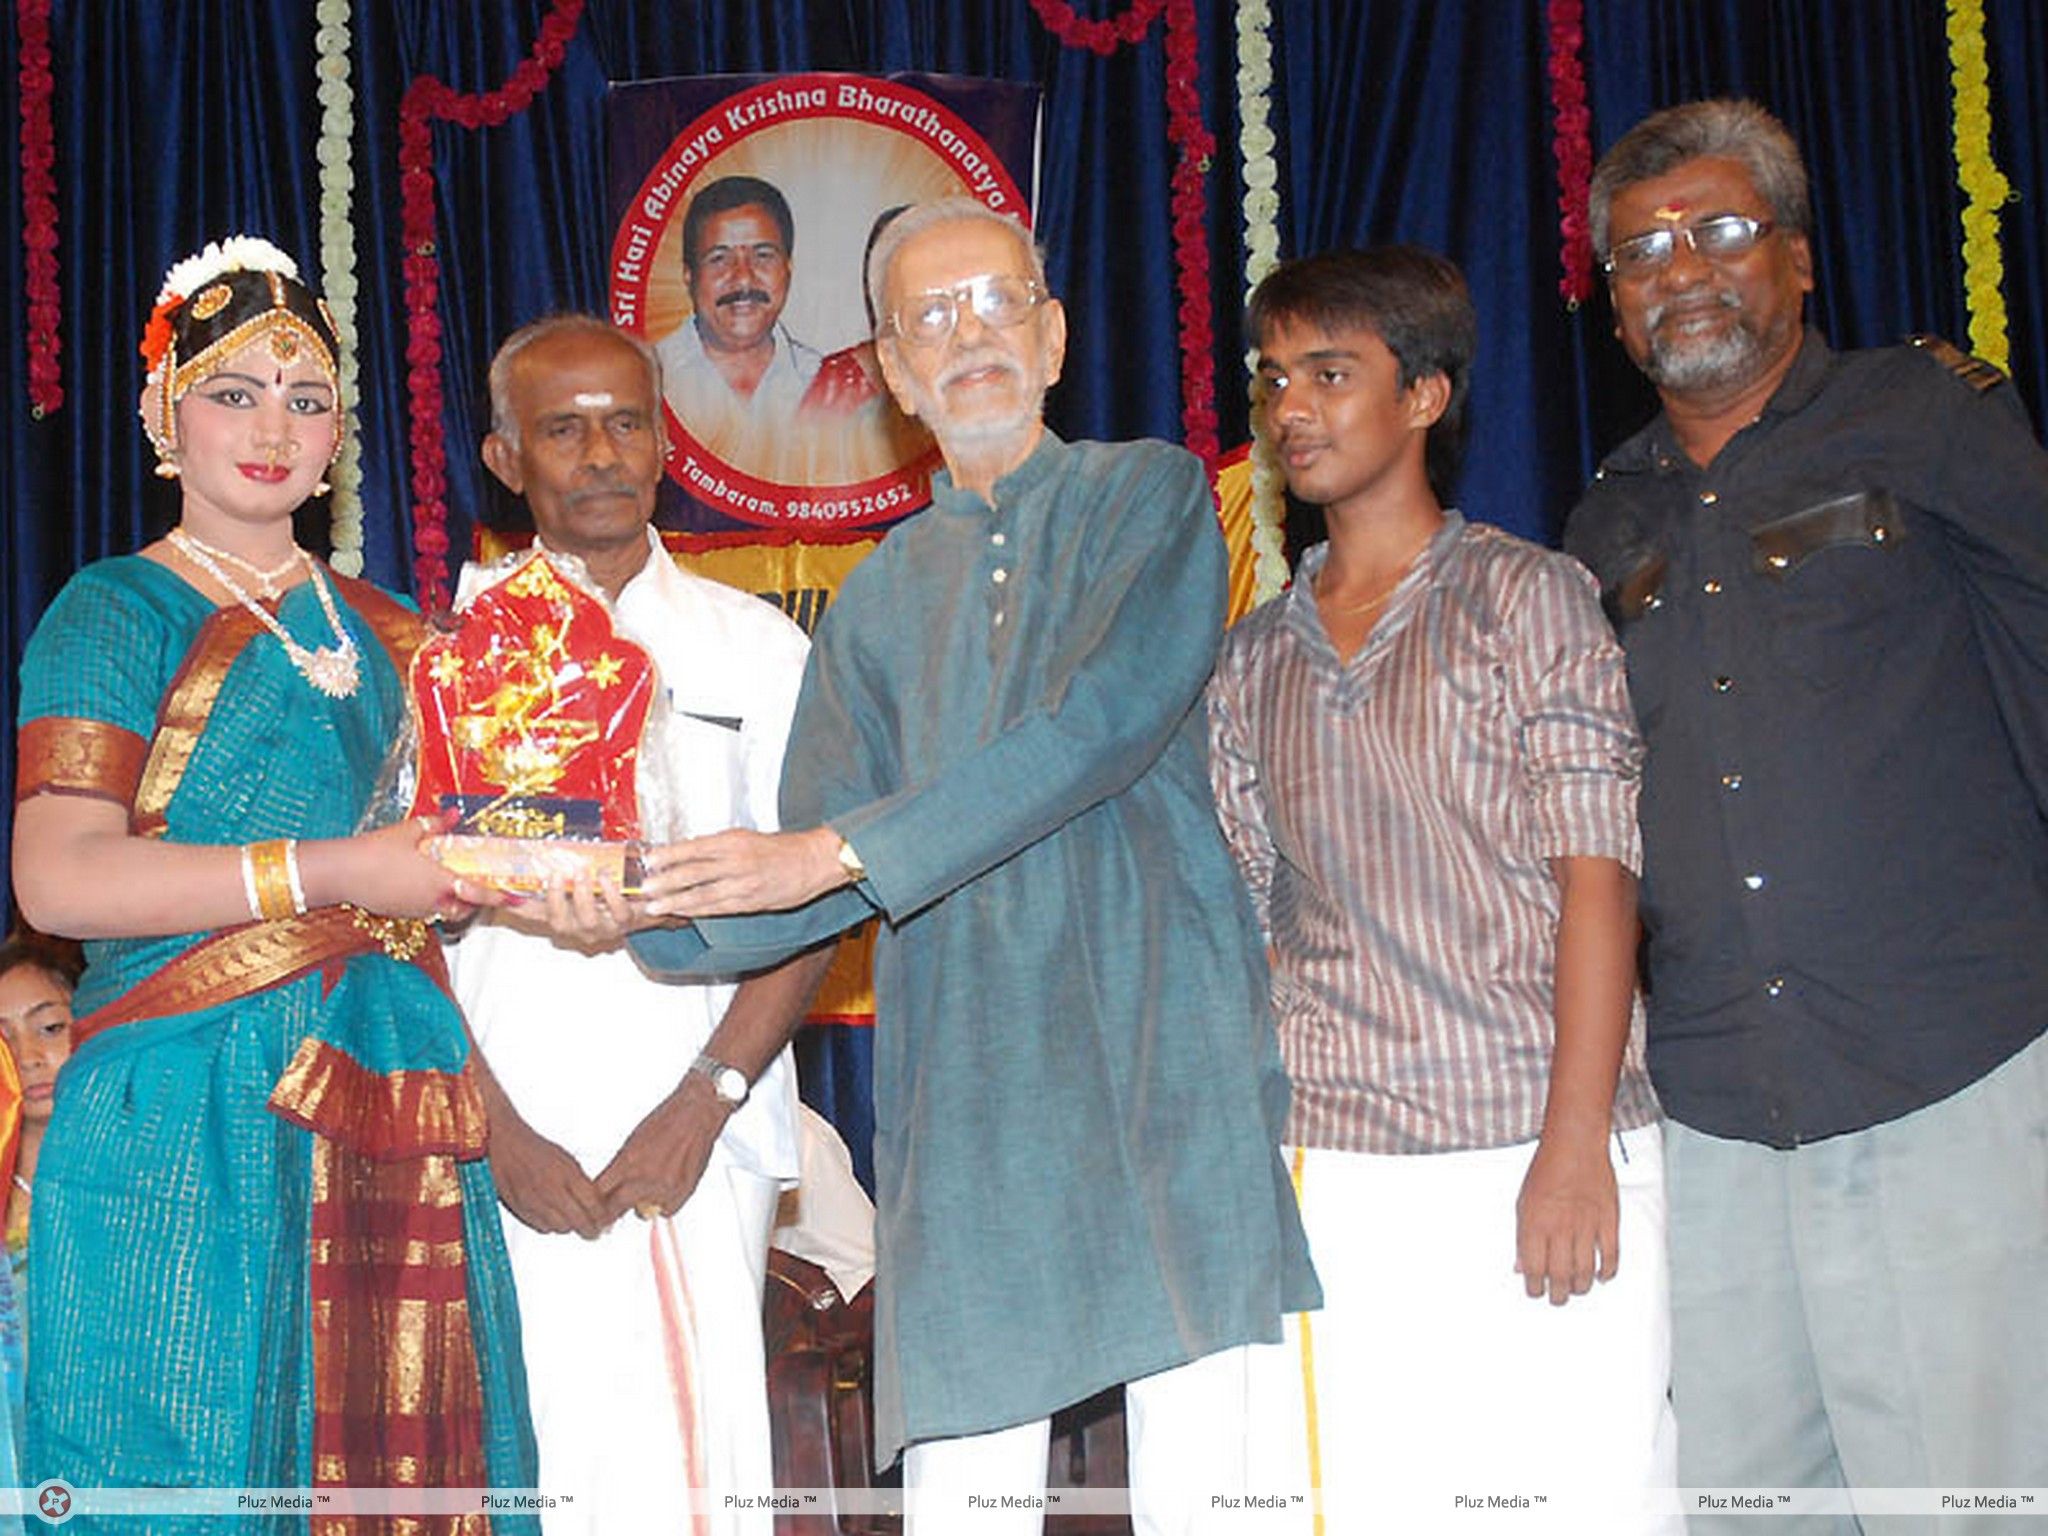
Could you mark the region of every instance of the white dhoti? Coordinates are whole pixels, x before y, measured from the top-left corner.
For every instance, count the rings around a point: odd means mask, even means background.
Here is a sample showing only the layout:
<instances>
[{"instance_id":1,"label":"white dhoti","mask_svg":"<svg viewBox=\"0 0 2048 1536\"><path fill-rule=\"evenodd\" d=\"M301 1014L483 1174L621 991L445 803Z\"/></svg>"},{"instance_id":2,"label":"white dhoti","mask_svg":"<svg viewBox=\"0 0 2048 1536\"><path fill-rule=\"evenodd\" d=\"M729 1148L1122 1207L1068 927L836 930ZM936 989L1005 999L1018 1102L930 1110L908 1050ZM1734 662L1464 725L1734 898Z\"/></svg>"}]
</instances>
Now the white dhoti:
<instances>
[{"instance_id":1,"label":"white dhoti","mask_svg":"<svg viewBox=\"0 0 2048 1536\"><path fill-rule=\"evenodd\" d=\"M1253 1493L1276 1496L1280 1513L1260 1512L1260 1532L1464 1532L1503 1522L1516 1528L1609 1536L1678 1536L1685 1528L1670 1490L1676 1478L1676 1428L1668 1396L1671 1335L1660 1126L1652 1124L1609 1139L1620 1199L1619 1273L1561 1307L1527 1296L1516 1263L1516 1202L1534 1145L1405 1157L1293 1149L1304 1224L1325 1293L1325 1309L1287 1318L1284 1346L1253 1351L1264 1408L1256 1418Z\"/></svg>"},{"instance_id":2,"label":"white dhoti","mask_svg":"<svg viewBox=\"0 0 2048 1536\"><path fill-rule=\"evenodd\" d=\"M596 1241L534 1232L511 1219L504 1224L519 1294L530 1397L540 1453L540 1488L564 1501L542 1513L547 1536L668 1531L737 1536L769 1536L770 1513L726 1507L728 1494L762 1497L774 1488L759 1312L768 1233L778 1186L715 1153L697 1192L674 1217L649 1222L626 1216Z\"/></svg>"},{"instance_id":3,"label":"white dhoti","mask_svg":"<svg viewBox=\"0 0 2048 1536\"><path fill-rule=\"evenodd\" d=\"M766 1256L778 1195L798 1166L783 1133L793 1118L793 1076L785 1056L768 1069L714 1151L696 1190L674 1217L647 1221L629 1213L593 1242L573 1234L539 1234L508 1214L503 1223L518 1296L542 1490L561 1501L541 1512L546 1536L674 1532L697 1536L771 1536L770 1513L729 1504L728 1495L762 1497L774 1489L760 1320ZM645 1114L679 1082L723 1008L722 989L660 985L643 977L625 953L580 956L528 935L487 927L454 946L457 992L492 1070L525 1120L597 1177Z\"/></svg>"}]
</instances>

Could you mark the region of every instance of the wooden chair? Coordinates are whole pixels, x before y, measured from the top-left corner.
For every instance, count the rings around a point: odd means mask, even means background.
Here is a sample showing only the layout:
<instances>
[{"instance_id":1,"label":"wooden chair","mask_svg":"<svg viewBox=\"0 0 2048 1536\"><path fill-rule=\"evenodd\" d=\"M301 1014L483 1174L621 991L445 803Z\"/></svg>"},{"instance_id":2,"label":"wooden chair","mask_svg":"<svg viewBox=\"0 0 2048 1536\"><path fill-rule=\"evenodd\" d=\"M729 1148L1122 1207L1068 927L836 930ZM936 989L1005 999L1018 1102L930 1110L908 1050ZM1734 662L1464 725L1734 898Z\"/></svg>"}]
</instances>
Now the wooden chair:
<instances>
[{"instance_id":1,"label":"wooden chair","mask_svg":"<svg viewBox=\"0 0 2048 1536\"><path fill-rule=\"evenodd\" d=\"M822 1269L781 1250L771 1250L763 1308L774 1471L779 1488L854 1490L901 1487L900 1469L873 1473L872 1344L872 1290L847 1303ZM1123 1487L1128 1483L1122 1388L1114 1388L1054 1415L1047 1479L1048 1490ZM901 1536L900 1517L844 1511L836 1507L777 1513L776 1536ZM1124 1516L1057 1515L1047 1519L1047 1536L1130 1536L1131 1525Z\"/></svg>"}]
</instances>

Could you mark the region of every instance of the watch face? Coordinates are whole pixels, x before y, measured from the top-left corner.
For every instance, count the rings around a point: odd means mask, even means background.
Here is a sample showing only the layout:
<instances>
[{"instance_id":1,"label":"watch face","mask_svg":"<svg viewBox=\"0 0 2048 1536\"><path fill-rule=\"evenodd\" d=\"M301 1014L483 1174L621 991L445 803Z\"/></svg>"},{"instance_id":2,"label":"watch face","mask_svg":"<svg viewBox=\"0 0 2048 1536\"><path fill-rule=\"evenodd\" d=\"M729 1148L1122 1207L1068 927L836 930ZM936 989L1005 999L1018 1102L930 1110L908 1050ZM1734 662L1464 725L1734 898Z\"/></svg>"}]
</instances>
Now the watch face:
<instances>
[{"instance_id":1,"label":"watch face","mask_svg":"<svg viewBox=\"0 0 2048 1536\"><path fill-rule=\"evenodd\" d=\"M725 1066L711 1074L714 1088L720 1098L730 1104L737 1105L745 1103L749 1093L749 1085L744 1073L735 1067Z\"/></svg>"}]
</instances>

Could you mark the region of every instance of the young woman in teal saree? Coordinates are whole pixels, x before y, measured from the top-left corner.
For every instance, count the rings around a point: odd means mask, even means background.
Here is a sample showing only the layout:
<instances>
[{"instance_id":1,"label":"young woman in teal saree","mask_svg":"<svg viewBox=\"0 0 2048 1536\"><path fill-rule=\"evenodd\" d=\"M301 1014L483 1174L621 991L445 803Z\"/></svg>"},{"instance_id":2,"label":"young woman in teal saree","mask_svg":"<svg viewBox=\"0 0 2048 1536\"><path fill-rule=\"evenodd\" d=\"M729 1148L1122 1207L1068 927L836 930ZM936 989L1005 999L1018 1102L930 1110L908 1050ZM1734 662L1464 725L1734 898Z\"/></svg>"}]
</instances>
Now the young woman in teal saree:
<instances>
[{"instance_id":1,"label":"young woman in teal saree","mask_svg":"<svg viewBox=\"0 0 2048 1536\"><path fill-rule=\"evenodd\" d=\"M356 833L406 709L402 677L420 622L377 589L333 574L292 543L292 512L323 479L341 416L332 322L279 251L240 239L173 268L145 344L144 423L183 491L182 523L166 541L80 571L42 619L25 659L15 862L18 899L37 926L87 940L72 1060L64 1067L37 1177L25 1480L120 1488L531 1488L534 1468L511 1290L467 1041L424 918L465 913L473 896L418 852L419 822ZM470 1510L395 1522L322 1513L291 1520L314 1530L530 1531L530 1516L491 1516Z\"/></svg>"}]
</instances>

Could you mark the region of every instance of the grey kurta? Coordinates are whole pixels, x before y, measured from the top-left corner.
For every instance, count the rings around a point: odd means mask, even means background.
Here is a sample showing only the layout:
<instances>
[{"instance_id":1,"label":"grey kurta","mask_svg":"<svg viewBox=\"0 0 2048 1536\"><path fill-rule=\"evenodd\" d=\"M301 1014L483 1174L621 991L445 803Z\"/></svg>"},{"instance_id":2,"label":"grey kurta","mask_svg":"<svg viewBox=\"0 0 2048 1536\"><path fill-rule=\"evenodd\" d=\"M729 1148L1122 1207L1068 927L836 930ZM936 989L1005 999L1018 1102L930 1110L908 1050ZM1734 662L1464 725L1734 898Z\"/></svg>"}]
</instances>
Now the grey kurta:
<instances>
[{"instance_id":1,"label":"grey kurta","mask_svg":"<svg viewBox=\"0 0 2048 1536\"><path fill-rule=\"evenodd\" d=\"M789 915L719 920L635 938L643 959L662 968L749 969L881 909L886 919L876 953L877 1455L885 1465L905 1441L983 1432L1036 1418L1099 1390L1236 1344L1279 1337L1280 1315L1320 1300L1277 1144L1288 1095L1268 1010L1264 964L1248 899L1220 837L1208 782L1200 701L1225 614L1226 558L1200 463L1164 443L1066 445L1049 434L988 502L938 479L931 507L892 534L852 575L816 635L781 787L784 826L832 825L860 851L869 879Z\"/></svg>"}]
</instances>

